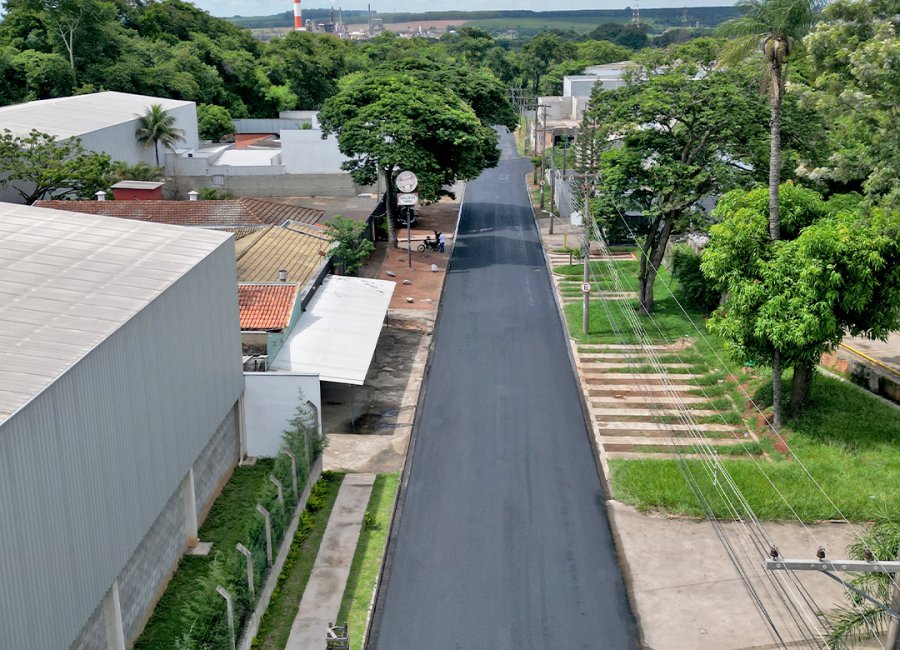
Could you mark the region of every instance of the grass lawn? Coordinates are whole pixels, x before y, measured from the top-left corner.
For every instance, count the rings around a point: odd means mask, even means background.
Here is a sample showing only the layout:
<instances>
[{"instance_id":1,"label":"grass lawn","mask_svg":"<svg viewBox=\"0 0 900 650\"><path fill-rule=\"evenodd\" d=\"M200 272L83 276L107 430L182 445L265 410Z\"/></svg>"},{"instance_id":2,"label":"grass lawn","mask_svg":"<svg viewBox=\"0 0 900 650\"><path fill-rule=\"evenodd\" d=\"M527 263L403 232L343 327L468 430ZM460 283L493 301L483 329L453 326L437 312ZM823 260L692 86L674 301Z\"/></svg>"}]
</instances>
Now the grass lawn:
<instances>
[{"instance_id":1,"label":"grass lawn","mask_svg":"<svg viewBox=\"0 0 900 650\"><path fill-rule=\"evenodd\" d=\"M690 348L674 355L667 352L660 355L663 361L691 363L690 371L702 377L684 382L698 387L690 392L710 400L730 424L743 421L760 435L760 442L748 441L747 449L805 522L841 518L866 522L881 516L900 521L900 412L853 385L822 375L816 377L809 406L799 418L788 420L782 433L791 449L828 494L826 498L801 466L768 431L756 426L756 408L743 391L747 391L761 410L771 408L771 372L766 368L747 368L729 358L720 339L706 332L701 314L691 312L688 319L668 289L678 284L664 268L655 282L656 303L653 319L636 315L637 301L590 301L590 334L581 334L582 308L580 302L564 306L569 333L580 343L641 343L626 319L628 309L638 317L650 343L663 344L686 338L695 340ZM616 460L610 460L611 484L614 497L644 510L703 516L674 460ZM723 463L759 517L766 519L794 519L794 515L748 455L736 456L733 449L723 454ZM690 460L690 466L717 514L727 518L730 513L725 503L715 498L716 490L698 462ZM637 262L615 262L623 288L636 289ZM614 288L606 262L593 262L592 283L604 289ZM575 265L555 269L557 273L579 279L583 267ZM789 393L791 372L784 373L785 393ZM722 421L718 416L697 421ZM623 370L640 371L640 364ZM702 339L694 324L704 333Z\"/></svg>"},{"instance_id":2,"label":"grass lawn","mask_svg":"<svg viewBox=\"0 0 900 650\"><path fill-rule=\"evenodd\" d=\"M354 650L361 649L369 610L377 579L380 572L386 538L389 531L394 502L399 485L400 474L384 474L376 477L366 514L366 521L361 532L338 617L339 622L349 622L351 646Z\"/></svg>"},{"instance_id":3,"label":"grass lawn","mask_svg":"<svg viewBox=\"0 0 900 650\"><path fill-rule=\"evenodd\" d=\"M253 466L236 468L232 476L213 505L199 533L200 540L213 543L213 552L207 557L185 556L156 606L143 632L134 646L136 650L170 650L175 647L175 641L185 632L183 614L185 603L189 601L201 579L207 575L216 552L228 553L233 551L237 542L241 540L248 521L258 516L255 509L257 502L256 496L268 485L268 477L275 463L270 459L261 459Z\"/></svg>"},{"instance_id":4,"label":"grass lawn","mask_svg":"<svg viewBox=\"0 0 900 650\"><path fill-rule=\"evenodd\" d=\"M288 556L269 605L261 622L259 630L252 647L270 650L282 650L285 646L303 594L310 575L335 501L343 478L343 474L324 471L321 482L322 507L314 512L306 511L292 543Z\"/></svg>"}]
</instances>

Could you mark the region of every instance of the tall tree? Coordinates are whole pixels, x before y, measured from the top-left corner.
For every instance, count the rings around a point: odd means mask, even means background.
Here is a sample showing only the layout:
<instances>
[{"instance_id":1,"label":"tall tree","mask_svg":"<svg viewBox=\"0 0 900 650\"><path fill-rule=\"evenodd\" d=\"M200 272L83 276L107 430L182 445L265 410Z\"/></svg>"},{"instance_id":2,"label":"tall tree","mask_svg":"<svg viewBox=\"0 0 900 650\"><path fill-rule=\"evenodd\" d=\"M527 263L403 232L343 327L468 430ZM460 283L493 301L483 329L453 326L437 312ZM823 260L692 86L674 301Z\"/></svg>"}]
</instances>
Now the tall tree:
<instances>
[{"instance_id":1,"label":"tall tree","mask_svg":"<svg viewBox=\"0 0 900 650\"><path fill-rule=\"evenodd\" d=\"M162 144L165 149L173 150L178 141L183 140L184 133L182 129L175 127L175 118L167 113L159 103L149 106L146 113L140 117L140 125L136 131L136 139L146 147L154 147L157 167L161 167L159 156L159 145Z\"/></svg>"},{"instance_id":2,"label":"tall tree","mask_svg":"<svg viewBox=\"0 0 900 650\"><path fill-rule=\"evenodd\" d=\"M5 186L11 185L28 205L43 198L56 199L71 198L88 199L93 198L96 191L108 189L109 184L110 159L108 155L86 151L78 138L59 141L53 136L33 129L28 136L16 136L6 128L0 136L0 167L5 173L0 185Z\"/></svg>"},{"instance_id":3,"label":"tall tree","mask_svg":"<svg viewBox=\"0 0 900 650\"><path fill-rule=\"evenodd\" d=\"M335 132L342 153L350 158L343 166L359 184L373 185L381 172L387 180L387 205L390 212L394 194L393 179L399 169L412 170L419 178L418 193L423 200L432 201L447 193L445 188L459 179L476 178L484 168L496 165L499 159L497 132L482 123L471 107L450 89L433 82L402 73L382 73L365 75L352 75L343 81L340 92L326 101L320 113L323 137Z\"/></svg>"},{"instance_id":4,"label":"tall tree","mask_svg":"<svg viewBox=\"0 0 900 650\"><path fill-rule=\"evenodd\" d=\"M703 63L685 59L685 48L673 48L662 55L654 53L647 64L635 71L627 87L607 92L596 85L585 119L584 136L577 144L582 150L589 139L591 158L603 148L594 170L601 174L600 190L605 196L607 219L614 222L624 219L624 212L635 211L644 215L646 235L640 243L642 250L639 278L640 311L646 315L654 311L654 283L671 235L687 227L693 221L704 221L698 206L701 199L753 181L754 155L765 138L765 130L759 123L766 107L738 70L701 72ZM593 214L603 215L603 210L596 209Z\"/></svg>"},{"instance_id":5,"label":"tall tree","mask_svg":"<svg viewBox=\"0 0 900 650\"><path fill-rule=\"evenodd\" d=\"M769 217L769 237L774 241L780 239L779 202L782 105L788 64L791 56L802 44L801 38L810 30L815 20L819 0L741 0L737 3L744 11L743 16L721 24L720 33L733 39L730 43L722 63L734 63L745 58L761 44L765 63L764 87L770 98ZM781 362L777 348L772 359L773 373L773 388L775 405L774 428L780 429L783 419L781 408Z\"/></svg>"},{"instance_id":6,"label":"tall tree","mask_svg":"<svg viewBox=\"0 0 900 650\"><path fill-rule=\"evenodd\" d=\"M866 216L839 206L832 211L816 192L786 183L780 188L782 208L782 240L771 242L767 232L767 190L762 187L749 191L735 190L721 198L713 214L721 222L711 227L709 244L703 255L702 270L726 296L724 302L708 322L709 329L724 338L731 355L742 361L766 362L777 350L785 366L794 368L790 406L794 415L802 409L808 398L815 367L823 353L834 349L847 333L881 339L900 328L900 214L875 211Z\"/></svg>"}]
</instances>

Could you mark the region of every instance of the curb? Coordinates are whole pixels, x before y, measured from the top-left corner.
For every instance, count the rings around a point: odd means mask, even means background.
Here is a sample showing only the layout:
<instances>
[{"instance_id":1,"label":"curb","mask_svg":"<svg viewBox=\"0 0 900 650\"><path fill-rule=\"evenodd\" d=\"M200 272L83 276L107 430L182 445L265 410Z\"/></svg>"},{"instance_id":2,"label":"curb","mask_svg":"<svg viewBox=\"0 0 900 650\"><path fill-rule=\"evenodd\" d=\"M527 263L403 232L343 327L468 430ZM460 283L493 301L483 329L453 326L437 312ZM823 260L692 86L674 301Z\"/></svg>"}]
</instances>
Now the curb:
<instances>
[{"instance_id":1,"label":"curb","mask_svg":"<svg viewBox=\"0 0 900 650\"><path fill-rule=\"evenodd\" d=\"M529 188L526 172L525 179L525 191L528 198L538 236L550 286L562 330L566 340L566 349L572 371L578 390L585 426L599 478L604 491L603 503L610 532L614 545L617 560L622 573L624 585L633 619L637 640L641 648L647 648L634 596L634 585L631 568L625 558L621 536L616 526L613 512L607 505L610 501L614 501L608 476L609 470L608 463L597 442L590 407L581 381L582 377L575 355L575 341L569 334L564 311L558 291L553 283L552 270L544 243L542 233Z\"/></svg>"},{"instance_id":2,"label":"curb","mask_svg":"<svg viewBox=\"0 0 900 650\"><path fill-rule=\"evenodd\" d=\"M444 299L444 286L451 269L453 253L447 261L444 277L441 284L440 297L435 313L435 319L432 331L432 339L428 349L428 355L422 377L409 439L409 443L391 518L390 530L387 536L382 564L376 582L376 592L374 602L369 615L368 624L363 637L362 648L368 650L373 631L377 627L375 623L378 610L383 607L384 587L389 583L390 567L393 561L393 553L396 547L396 540L399 534L399 524L401 519L416 447L417 433L416 421L425 399L427 379L431 371L433 360L432 354L440 327L440 313ZM458 239L458 233L465 200L466 184L460 204L453 240L454 252Z\"/></svg>"}]
</instances>

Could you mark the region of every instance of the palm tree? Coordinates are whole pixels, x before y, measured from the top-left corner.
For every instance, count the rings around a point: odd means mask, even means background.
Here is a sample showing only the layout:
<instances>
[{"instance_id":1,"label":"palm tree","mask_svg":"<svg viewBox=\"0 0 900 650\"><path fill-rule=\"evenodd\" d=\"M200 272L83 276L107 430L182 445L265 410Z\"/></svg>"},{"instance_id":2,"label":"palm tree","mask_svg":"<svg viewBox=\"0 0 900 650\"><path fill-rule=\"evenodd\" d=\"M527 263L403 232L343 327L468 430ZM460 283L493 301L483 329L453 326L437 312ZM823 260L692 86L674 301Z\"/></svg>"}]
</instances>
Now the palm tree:
<instances>
[{"instance_id":1,"label":"palm tree","mask_svg":"<svg viewBox=\"0 0 900 650\"><path fill-rule=\"evenodd\" d=\"M177 142L184 139L184 131L174 126L175 118L168 114L159 103L148 107L147 111L140 119L140 126L136 131L136 139L146 147L153 146L155 150L157 167L160 167L159 152L160 142L166 149L173 150Z\"/></svg>"},{"instance_id":2,"label":"palm tree","mask_svg":"<svg viewBox=\"0 0 900 650\"><path fill-rule=\"evenodd\" d=\"M819 0L739 0L737 5L745 11L742 16L724 23L719 28L720 34L733 38L726 47L722 59L722 64L737 63L761 46L765 61L764 90L769 95L770 109L769 213L769 233L772 241L780 240L779 209L779 193L781 160L780 137L782 106L788 62L792 54L802 46L802 37L811 29L819 9ZM774 348L772 356L774 417L773 426L777 432L783 424L781 364L780 352Z\"/></svg>"}]
</instances>

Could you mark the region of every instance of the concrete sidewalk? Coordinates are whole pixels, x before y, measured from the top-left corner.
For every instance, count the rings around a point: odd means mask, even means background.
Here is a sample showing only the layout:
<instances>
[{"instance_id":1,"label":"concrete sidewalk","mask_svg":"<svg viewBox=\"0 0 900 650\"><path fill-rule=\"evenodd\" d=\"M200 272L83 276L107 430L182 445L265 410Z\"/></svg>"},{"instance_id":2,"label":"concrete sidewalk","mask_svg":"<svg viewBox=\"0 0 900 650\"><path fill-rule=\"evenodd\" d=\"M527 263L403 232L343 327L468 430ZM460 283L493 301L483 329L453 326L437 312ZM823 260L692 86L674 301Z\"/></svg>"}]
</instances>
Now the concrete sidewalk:
<instances>
[{"instance_id":1,"label":"concrete sidewalk","mask_svg":"<svg viewBox=\"0 0 900 650\"><path fill-rule=\"evenodd\" d=\"M348 474L343 480L317 556L286 646L286 650L317 650L325 648L325 640L328 623L335 623L340 607L375 478L375 474ZM362 631L350 631L358 634Z\"/></svg>"}]
</instances>

